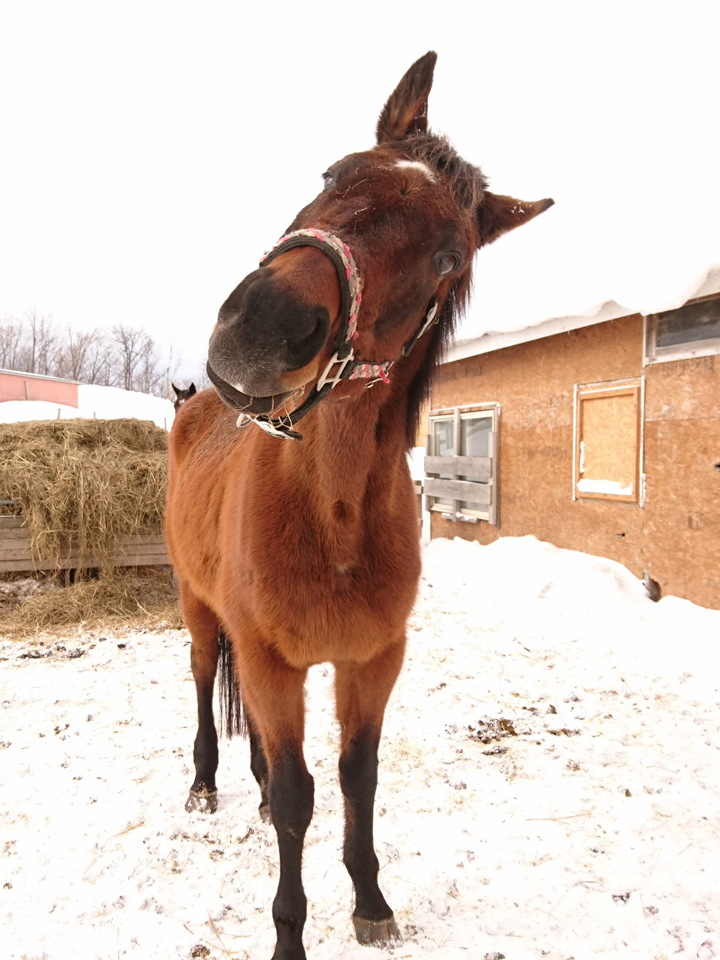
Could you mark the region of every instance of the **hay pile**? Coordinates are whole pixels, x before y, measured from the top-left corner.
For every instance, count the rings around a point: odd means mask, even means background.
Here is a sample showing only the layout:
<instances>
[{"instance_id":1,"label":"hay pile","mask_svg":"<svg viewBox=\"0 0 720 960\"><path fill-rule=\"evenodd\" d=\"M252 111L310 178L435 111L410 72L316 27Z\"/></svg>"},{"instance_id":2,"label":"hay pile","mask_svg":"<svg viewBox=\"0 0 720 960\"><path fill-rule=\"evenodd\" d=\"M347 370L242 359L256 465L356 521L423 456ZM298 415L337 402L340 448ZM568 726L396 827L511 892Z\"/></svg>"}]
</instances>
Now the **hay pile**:
<instances>
[{"instance_id":1,"label":"hay pile","mask_svg":"<svg viewBox=\"0 0 720 960\"><path fill-rule=\"evenodd\" d=\"M152 423L138 420L78 420L0 424L0 498L19 500L30 530L33 552L37 560L57 562L63 550L73 546L79 550L80 565L106 566L119 541L129 536L161 533L167 483L167 433Z\"/></svg>"},{"instance_id":2,"label":"hay pile","mask_svg":"<svg viewBox=\"0 0 720 960\"><path fill-rule=\"evenodd\" d=\"M141 568L115 568L100 573L99 577L80 580L69 587L62 587L50 578L45 578L45 588L14 604L0 605L0 634L15 638L34 636L44 631L81 626L90 629L110 629L129 626L149 628L164 627L179 628L183 625L171 571L167 568L145 567Z\"/></svg>"}]
</instances>

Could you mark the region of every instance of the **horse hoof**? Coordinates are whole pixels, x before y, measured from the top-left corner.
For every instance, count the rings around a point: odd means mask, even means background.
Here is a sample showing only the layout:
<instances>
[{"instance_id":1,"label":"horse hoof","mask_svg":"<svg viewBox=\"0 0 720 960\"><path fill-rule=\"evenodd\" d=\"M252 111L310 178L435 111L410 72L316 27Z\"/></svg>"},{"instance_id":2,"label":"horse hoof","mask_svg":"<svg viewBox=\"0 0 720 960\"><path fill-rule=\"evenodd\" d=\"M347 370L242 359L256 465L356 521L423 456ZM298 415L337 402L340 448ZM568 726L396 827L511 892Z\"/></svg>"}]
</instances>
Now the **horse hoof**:
<instances>
[{"instance_id":1,"label":"horse hoof","mask_svg":"<svg viewBox=\"0 0 720 960\"><path fill-rule=\"evenodd\" d=\"M402 942L402 937L394 917L378 921L369 920L357 917L353 917L356 938L361 945L381 945L385 943Z\"/></svg>"},{"instance_id":2,"label":"horse hoof","mask_svg":"<svg viewBox=\"0 0 720 960\"><path fill-rule=\"evenodd\" d=\"M258 810L260 817L262 821L268 824L272 822L268 803L264 803L259 806Z\"/></svg>"},{"instance_id":3,"label":"horse hoof","mask_svg":"<svg viewBox=\"0 0 720 960\"><path fill-rule=\"evenodd\" d=\"M212 813L216 812L218 804L217 797L217 789L209 790L204 786L199 790L190 790L188 798L185 805L185 810L188 812L198 811L202 813Z\"/></svg>"}]
</instances>

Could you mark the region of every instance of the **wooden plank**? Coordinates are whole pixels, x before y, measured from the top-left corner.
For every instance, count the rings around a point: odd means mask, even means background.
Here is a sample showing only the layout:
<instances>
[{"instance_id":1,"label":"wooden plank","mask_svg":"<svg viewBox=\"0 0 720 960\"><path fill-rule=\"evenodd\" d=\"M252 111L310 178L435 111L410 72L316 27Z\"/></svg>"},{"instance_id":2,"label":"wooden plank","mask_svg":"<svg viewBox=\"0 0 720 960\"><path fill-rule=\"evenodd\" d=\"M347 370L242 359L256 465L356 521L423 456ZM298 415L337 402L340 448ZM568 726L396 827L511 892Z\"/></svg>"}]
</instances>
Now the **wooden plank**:
<instances>
[{"instance_id":1,"label":"wooden plank","mask_svg":"<svg viewBox=\"0 0 720 960\"><path fill-rule=\"evenodd\" d=\"M140 556L147 555L168 554L164 543L159 544L155 543L145 544L140 543L135 545L119 545L113 555L113 559L118 559L130 555Z\"/></svg>"},{"instance_id":2,"label":"wooden plank","mask_svg":"<svg viewBox=\"0 0 720 960\"><path fill-rule=\"evenodd\" d=\"M29 540L24 541L11 541L6 543L0 544L0 559L6 559L11 560L27 558L31 558L31 546Z\"/></svg>"},{"instance_id":3,"label":"wooden plank","mask_svg":"<svg viewBox=\"0 0 720 960\"><path fill-rule=\"evenodd\" d=\"M22 515L6 516L0 516L0 531L21 527L25 525L26 520Z\"/></svg>"},{"instance_id":4,"label":"wooden plank","mask_svg":"<svg viewBox=\"0 0 720 960\"><path fill-rule=\"evenodd\" d=\"M113 559L114 566L148 566L155 565L162 566L164 565L171 566L171 560L166 552L156 552L158 553L137 555L129 554L122 557L117 557Z\"/></svg>"},{"instance_id":5,"label":"wooden plank","mask_svg":"<svg viewBox=\"0 0 720 960\"><path fill-rule=\"evenodd\" d=\"M120 542L124 545L145 544L165 545L165 537L161 534L157 534L155 535L138 535L125 538Z\"/></svg>"},{"instance_id":6,"label":"wooden plank","mask_svg":"<svg viewBox=\"0 0 720 960\"><path fill-rule=\"evenodd\" d=\"M57 567L47 568L40 566L35 566L33 563L26 560L0 560L0 573L25 571L26 572L34 572L35 570L52 569L62 569Z\"/></svg>"},{"instance_id":7,"label":"wooden plank","mask_svg":"<svg viewBox=\"0 0 720 960\"><path fill-rule=\"evenodd\" d=\"M23 540L30 540L30 532L29 527L21 526L15 526L17 527L4 528L0 528L0 545L4 542Z\"/></svg>"},{"instance_id":8,"label":"wooden plank","mask_svg":"<svg viewBox=\"0 0 720 960\"><path fill-rule=\"evenodd\" d=\"M24 548L6 549L0 550L0 564L17 561L22 561L33 567L37 565L38 569L50 569L59 564L63 569L67 562L71 567L80 565L95 567L100 565L99 561L92 555L81 558L77 551L64 552L57 563L51 559L35 561L29 545ZM126 549L113 555L110 561L112 565L122 564L127 566L130 562L129 558L140 558L139 562L149 563L150 561L141 558L167 557L167 551L162 547L150 545L146 548Z\"/></svg>"},{"instance_id":9,"label":"wooden plank","mask_svg":"<svg viewBox=\"0 0 720 960\"><path fill-rule=\"evenodd\" d=\"M499 451L498 434L496 430L492 430L489 437L489 457L491 464L491 482L493 494L489 508L488 522L492 525L499 528L499 519L498 498L497 494L499 490L498 481L498 461Z\"/></svg>"},{"instance_id":10,"label":"wooden plank","mask_svg":"<svg viewBox=\"0 0 720 960\"><path fill-rule=\"evenodd\" d=\"M155 540L149 542L137 541L133 543L124 542L118 545L115 552L115 556L123 556L129 554L137 555L167 553L163 539ZM24 556L31 556L31 544L30 537L6 540L0 538L0 556L9 559L20 559ZM63 557L76 558L80 555L77 547L71 547L60 552Z\"/></svg>"},{"instance_id":11,"label":"wooden plank","mask_svg":"<svg viewBox=\"0 0 720 960\"><path fill-rule=\"evenodd\" d=\"M15 525L6 527L0 526L0 550L3 544L12 541L17 541L30 540L31 536L30 527L23 525ZM140 535L128 537L120 541L123 548L140 545L165 546L165 541L162 534L155 535ZM17 519L15 518L5 518L8 519Z\"/></svg>"},{"instance_id":12,"label":"wooden plank","mask_svg":"<svg viewBox=\"0 0 720 960\"><path fill-rule=\"evenodd\" d=\"M7 517L3 519L21 522L5 528L0 527L0 572L46 570L61 570L81 567L88 568L101 566L98 559L91 555L80 559L78 548L72 546L64 550L58 560L33 560L29 528L20 525L25 521L22 517ZM129 537L120 543L110 561L112 566L171 565L164 538L161 534Z\"/></svg>"},{"instance_id":13,"label":"wooden plank","mask_svg":"<svg viewBox=\"0 0 720 960\"><path fill-rule=\"evenodd\" d=\"M425 474L450 474L456 477L463 476L470 480L487 480L491 478L492 465L490 457L479 457L449 456L445 457L425 456Z\"/></svg>"},{"instance_id":14,"label":"wooden plank","mask_svg":"<svg viewBox=\"0 0 720 960\"><path fill-rule=\"evenodd\" d=\"M77 558L65 558L57 562L40 561L36 564L29 560L0 560L0 573L26 571L30 572L37 571L53 571L79 568ZM118 559L113 565L117 566L170 566L171 562L167 554L160 553L155 555L134 556L130 555ZM87 569L98 565L91 562L85 562L82 569Z\"/></svg>"},{"instance_id":15,"label":"wooden plank","mask_svg":"<svg viewBox=\"0 0 720 960\"><path fill-rule=\"evenodd\" d=\"M457 500L488 507L491 501L491 485L480 484L467 481L451 480L443 480L426 477L424 485L424 491L426 495L439 497L445 500Z\"/></svg>"}]
</instances>

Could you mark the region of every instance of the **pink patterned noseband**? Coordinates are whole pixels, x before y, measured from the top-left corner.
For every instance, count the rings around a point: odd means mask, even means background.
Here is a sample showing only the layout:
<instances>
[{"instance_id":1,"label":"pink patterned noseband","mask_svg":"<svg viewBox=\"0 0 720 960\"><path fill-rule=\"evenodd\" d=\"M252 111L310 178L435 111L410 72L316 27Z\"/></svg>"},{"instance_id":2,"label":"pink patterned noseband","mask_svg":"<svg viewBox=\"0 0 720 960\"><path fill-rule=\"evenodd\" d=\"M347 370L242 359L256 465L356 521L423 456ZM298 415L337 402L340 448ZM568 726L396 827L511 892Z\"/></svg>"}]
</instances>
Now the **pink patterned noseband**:
<instances>
[{"instance_id":1,"label":"pink patterned noseband","mask_svg":"<svg viewBox=\"0 0 720 960\"><path fill-rule=\"evenodd\" d=\"M349 247L340 238L319 229L302 229L290 233L282 237L260 260L260 266L266 266L279 254L298 246L314 246L320 249L334 261L340 283L342 302L342 310L346 315L344 341L350 341L357 338L357 323L362 298L360 274Z\"/></svg>"}]
</instances>

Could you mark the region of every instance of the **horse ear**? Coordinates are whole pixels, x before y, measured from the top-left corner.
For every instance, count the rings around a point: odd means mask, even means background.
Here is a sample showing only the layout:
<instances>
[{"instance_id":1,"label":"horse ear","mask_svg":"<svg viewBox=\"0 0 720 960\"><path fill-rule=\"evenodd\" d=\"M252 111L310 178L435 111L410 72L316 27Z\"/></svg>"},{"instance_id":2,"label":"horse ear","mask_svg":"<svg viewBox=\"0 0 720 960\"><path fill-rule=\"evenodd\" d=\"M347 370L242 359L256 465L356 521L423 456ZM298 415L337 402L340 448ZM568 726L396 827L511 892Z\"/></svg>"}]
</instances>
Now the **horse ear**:
<instances>
[{"instance_id":1,"label":"horse ear","mask_svg":"<svg viewBox=\"0 0 720 960\"><path fill-rule=\"evenodd\" d=\"M427 132L427 115L428 97L432 86L434 69L437 58L435 51L430 51L412 65L402 78L394 92L390 96L379 118L377 126L377 143L400 140L414 134Z\"/></svg>"},{"instance_id":2,"label":"horse ear","mask_svg":"<svg viewBox=\"0 0 720 960\"><path fill-rule=\"evenodd\" d=\"M487 190L478 209L478 221L481 239L481 243L485 245L492 242L503 234L528 222L546 210L554 204L554 200L548 198L538 201L527 202L506 196L493 194Z\"/></svg>"},{"instance_id":3,"label":"horse ear","mask_svg":"<svg viewBox=\"0 0 720 960\"><path fill-rule=\"evenodd\" d=\"M188 394L191 396L195 395L197 391L194 382L191 382L191 383L188 389Z\"/></svg>"},{"instance_id":4,"label":"horse ear","mask_svg":"<svg viewBox=\"0 0 720 960\"><path fill-rule=\"evenodd\" d=\"M174 383L171 382L171 386L173 390L176 394L176 396L179 392L178 388L176 387Z\"/></svg>"}]
</instances>

